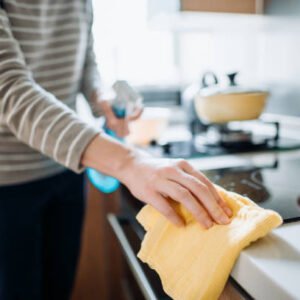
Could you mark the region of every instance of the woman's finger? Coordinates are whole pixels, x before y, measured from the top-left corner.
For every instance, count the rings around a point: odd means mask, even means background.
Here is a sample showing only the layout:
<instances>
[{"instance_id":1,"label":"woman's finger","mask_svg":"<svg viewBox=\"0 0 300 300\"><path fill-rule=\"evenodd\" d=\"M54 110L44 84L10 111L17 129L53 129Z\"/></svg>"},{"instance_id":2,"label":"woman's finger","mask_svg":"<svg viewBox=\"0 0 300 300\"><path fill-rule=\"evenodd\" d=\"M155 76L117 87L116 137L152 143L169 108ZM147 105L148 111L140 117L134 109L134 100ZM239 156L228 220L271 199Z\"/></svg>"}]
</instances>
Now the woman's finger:
<instances>
[{"instance_id":1,"label":"woman's finger","mask_svg":"<svg viewBox=\"0 0 300 300\"><path fill-rule=\"evenodd\" d=\"M175 225L181 227L185 225L184 221L182 219L168 201L167 199L166 199L161 195L157 193L156 193L154 197L151 202L151 205L156 209L163 215L171 222Z\"/></svg>"},{"instance_id":2,"label":"woman's finger","mask_svg":"<svg viewBox=\"0 0 300 300\"><path fill-rule=\"evenodd\" d=\"M169 171L167 175L169 179L183 186L194 195L197 201L202 204L202 205L207 211L214 221L220 224L228 224L230 221L228 217L220 206L216 199L205 184L195 177L190 175L186 173L182 170L174 168L172 172Z\"/></svg>"},{"instance_id":3,"label":"woman's finger","mask_svg":"<svg viewBox=\"0 0 300 300\"><path fill-rule=\"evenodd\" d=\"M130 114L127 118L128 121L133 121L139 119L143 112L143 107L136 107L131 115Z\"/></svg>"},{"instance_id":4,"label":"woman's finger","mask_svg":"<svg viewBox=\"0 0 300 300\"><path fill-rule=\"evenodd\" d=\"M172 181L165 181L159 188L165 196L169 197L175 201L181 203L194 217L206 230L212 226L213 226L213 221L205 210L202 206L195 198L191 193L191 192L179 184Z\"/></svg>"},{"instance_id":5,"label":"woman's finger","mask_svg":"<svg viewBox=\"0 0 300 300\"><path fill-rule=\"evenodd\" d=\"M110 101L101 101L100 104L99 104L106 118L110 120L114 120L117 119L109 102Z\"/></svg>"},{"instance_id":6,"label":"woman's finger","mask_svg":"<svg viewBox=\"0 0 300 300\"><path fill-rule=\"evenodd\" d=\"M192 166L188 163L182 165L182 169L187 173L199 179L199 180L207 185L210 191L229 218L230 217L232 216L232 212L228 205L227 204L222 198L219 194L217 190L213 184L205 175L198 171Z\"/></svg>"},{"instance_id":7,"label":"woman's finger","mask_svg":"<svg viewBox=\"0 0 300 300\"><path fill-rule=\"evenodd\" d=\"M129 134L129 130L128 121L125 119L121 119L116 117L114 112L111 106L108 101L104 101L101 103L101 107L105 115L107 122L108 127L115 132L117 136L122 138L127 136Z\"/></svg>"},{"instance_id":8,"label":"woman's finger","mask_svg":"<svg viewBox=\"0 0 300 300\"><path fill-rule=\"evenodd\" d=\"M121 133L119 123L120 120L116 117L110 105L107 101L103 101L102 103L101 101L101 109L102 109L105 116L107 125L109 129L113 130L119 137Z\"/></svg>"},{"instance_id":9,"label":"woman's finger","mask_svg":"<svg viewBox=\"0 0 300 300\"><path fill-rule=\"evenodd\" d=\"M122 119L118 119L115 125L116 132L117 136L122 137L126 137L129 133L129 129L128 122L126 120Z\"/></svg>"},{"instance_id":10,"label":"woman's finger","mask_svg":"<svg viewBox=\"0 0 300 300\"><path fill-rule=\"evenodd\" d=\"M122 125L123 135L126 136L129 134L129 125L127 120L122 120Z\"/></svg>"}]
</instances>

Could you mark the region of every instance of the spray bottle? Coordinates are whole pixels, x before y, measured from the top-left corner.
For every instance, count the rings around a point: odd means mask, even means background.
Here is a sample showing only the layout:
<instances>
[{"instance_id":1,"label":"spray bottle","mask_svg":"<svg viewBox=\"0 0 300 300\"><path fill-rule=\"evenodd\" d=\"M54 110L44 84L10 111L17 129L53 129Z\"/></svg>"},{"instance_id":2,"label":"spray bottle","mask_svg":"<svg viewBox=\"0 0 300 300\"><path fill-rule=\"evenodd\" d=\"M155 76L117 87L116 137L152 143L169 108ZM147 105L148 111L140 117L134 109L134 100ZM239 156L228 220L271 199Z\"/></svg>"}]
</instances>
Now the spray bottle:
<instances>
[{"instance_id":1,"label":"spray bottle","mask_svg":"<svg viewBox=\"0 0 300 300\"><path fill-rule=\"evenodd\" d=\"M114 91L116 96L112 102L112 109L116 117L121 119L126 117L126 115L130 115L134 109L142 104L142 98L140 94L136 91L125 81L116 81L113 86ZM86 172L89 179L94 186L99 190L104 193L111 193L117 190L120 184L116 178L102 174L96 170L91 168L87 168ZM123 140L117 136L115 132L107 127L106 121L103 128L106 133L111 136L123 142Z\"/></svg>"}]
</instances>

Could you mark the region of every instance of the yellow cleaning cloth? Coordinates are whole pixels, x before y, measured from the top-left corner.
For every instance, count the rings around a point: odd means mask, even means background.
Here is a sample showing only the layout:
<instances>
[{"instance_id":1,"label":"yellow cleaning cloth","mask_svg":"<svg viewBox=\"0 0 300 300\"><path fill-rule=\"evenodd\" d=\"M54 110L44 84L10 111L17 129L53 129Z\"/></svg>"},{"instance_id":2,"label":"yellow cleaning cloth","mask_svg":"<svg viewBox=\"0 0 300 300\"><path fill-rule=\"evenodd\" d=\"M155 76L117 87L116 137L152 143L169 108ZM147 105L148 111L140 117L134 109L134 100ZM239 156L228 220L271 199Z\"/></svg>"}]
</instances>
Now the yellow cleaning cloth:
<instances>
[{"instance_id":1,"label":"yellow cleaning cloth","mask_svg":"<svg viewBox=\"0 0 300 300\"><path fill-rule=\"evenodd\" d=\"M208 230L203 229L194 219L191 214L180 205L174 204L177 211L182 215L187 225L181 228L176 227L152 207L147 205L139 212L137 219L144 227L147 232L138 255L141 260L145 262L159 274L165 291L169 296L176 300L211 300L218 299L225 285L234 264L241 250L252 242L264 236L270 231L282 223L281 217L274 211L262 209L250 200L246 198L218 187L221 197L226 201L233 211L232 222L228 225L215 225Z\"/></svg>"}]
</instances>

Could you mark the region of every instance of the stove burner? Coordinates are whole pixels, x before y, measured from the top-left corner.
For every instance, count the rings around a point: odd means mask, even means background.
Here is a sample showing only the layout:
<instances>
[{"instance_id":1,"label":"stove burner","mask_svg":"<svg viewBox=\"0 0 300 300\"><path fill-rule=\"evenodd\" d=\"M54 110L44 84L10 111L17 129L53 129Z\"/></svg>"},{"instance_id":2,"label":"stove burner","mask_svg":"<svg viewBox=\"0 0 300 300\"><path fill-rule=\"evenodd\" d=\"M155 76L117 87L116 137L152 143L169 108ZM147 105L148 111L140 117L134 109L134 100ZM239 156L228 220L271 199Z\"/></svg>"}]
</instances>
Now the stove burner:
<instances>
[{"instance_id":1,"label":"stove burner","mask_svg":"<svg viewBox=\"0 0 300 300\"><path fill-rule=\"evenodd\" d=\"M232 130L234 131L222 132L221 133L221 138L220 140L221 144L227 144L238 143L243 142L241 143L247 142L247 143L251 142L252 138L252 133L248 131L236 130Z\"/></svg>"},{"instance_id":2,"label":"stove burner","mask_svg":"<svg viewBox=\"0 0 300 300\"><path fill-rule=\"evenodd\" d=\"M207 130L205 140L206 138L206 144L214 146L219 145L224 145L228 144L229 145L235 143L247 143L251 142L252 138L252 132L248 131L239 130L235 130L229 129L227 125L223 125L219 126L215 125L217 126L210 126Z\"/></svg>"},{"instance_id":3,"label":"stove burner","mask_svg":"<svg viewBox=\"0 0 300 300\"><path fill-rule=\"evenodd\" d=\"M275 127L275 132L274 136L268 136L258 135L249 130L238 129L234 129L230 128L227 124L221 125L210 125L205 133L195 137L195 147L201 146L214 147L222 147L228 149L247 149L251 150L254 148L261 148L265 147L270 143L275 144L279 138L279 131L280 127L278 122L269 122L259 121L265 124L271 125Z\"/></svg>"},{"instance_id":4,"label":"stove burner","mask_svg":"<svg viewBox=\"0 0 300 300\"><path fill-rule=\"evenodd\" d=\"M156 141L151 143L151 147L149 150L155 155L162 155L174 158L181 158L202 157L223 155L235 153L280 150L291 150L300 149L300 140L286 137L279 135L280 130L280 126L278 122L267 122L260 120L246 124L248 125L247 130L243 128L233 128L233 125L241 125L240 123L236 124L229 124L230 126L211 125L207 127L206 131L193 135L191 139L166 141L161 143ZM275 130L270 130L272 125Z\"/></svg>"}]
</instances>

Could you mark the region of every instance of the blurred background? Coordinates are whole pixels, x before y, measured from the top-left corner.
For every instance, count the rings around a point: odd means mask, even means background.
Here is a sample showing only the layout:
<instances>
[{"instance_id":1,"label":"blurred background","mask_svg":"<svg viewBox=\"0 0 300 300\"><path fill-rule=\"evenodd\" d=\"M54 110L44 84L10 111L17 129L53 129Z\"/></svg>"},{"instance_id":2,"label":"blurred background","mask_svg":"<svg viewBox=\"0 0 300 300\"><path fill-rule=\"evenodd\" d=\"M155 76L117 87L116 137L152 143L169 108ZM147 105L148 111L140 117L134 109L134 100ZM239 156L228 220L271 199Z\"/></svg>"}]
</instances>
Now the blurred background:
<instances>
[{"instance_id":1,"label":"blurred background","mask_svg":"<svg viewBox=\"0 0 300 300\"><path fill-rule=\"evenodd\" d=\"M268 111L299 115L299 92L300 62L298 58L300 50L300 41L299 37L300 27L300 3L296 0L281 0L258 1L263 7L263 14L247 13L243 15L239 14L223 14L219 10L225 9L217 5L213 8L216 12L204 12L190 1L186 1L184 5L177 0L120 0L100 1L94 1L94 24L95 48L101 72L103 77L108 84L117 79L125 79L135 86L139 86L143 90L148 92L157 90L172 91L181 90L190 83L200 81L203 72L211 70L221 77L226 73L239 72L238 80L240 84L251 85L263 85L271 89L272 97L268 106ZM176 102L171 96L176 97L175 93L165 93L165 96L157 95L156 99L146 97L146 101L158 101L164 98L172 103Z\"/></svg>"}]
</instances>

